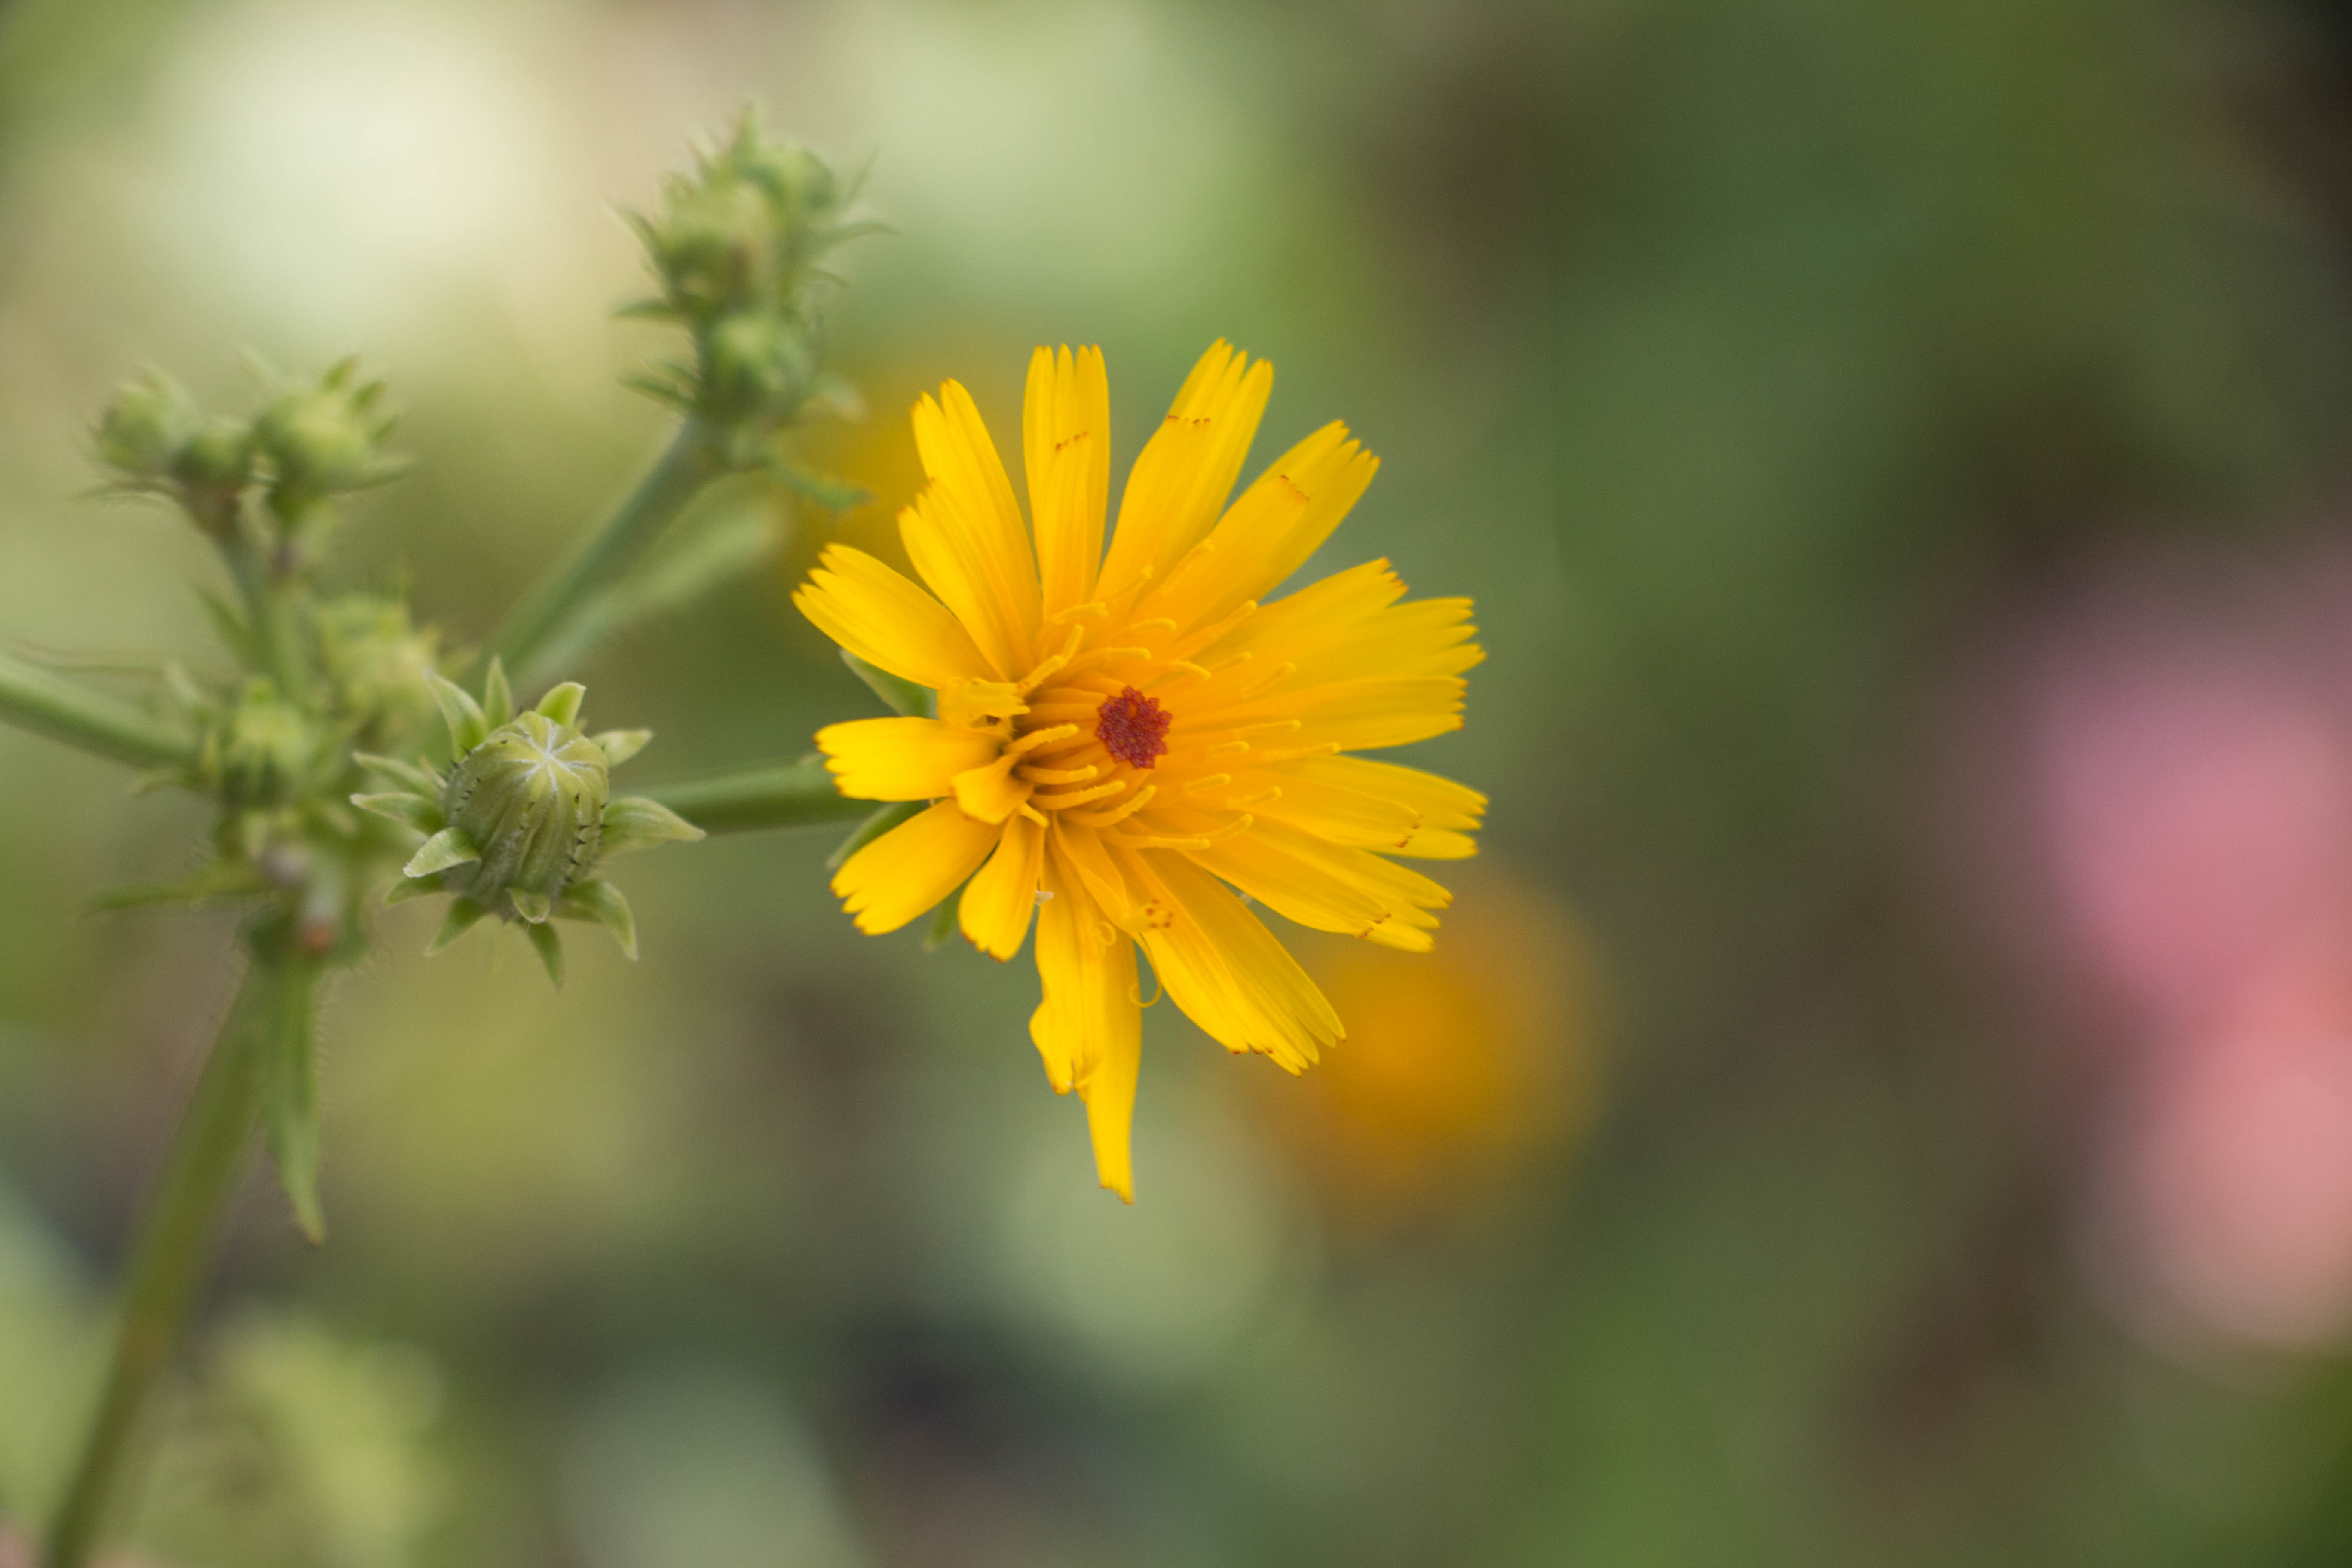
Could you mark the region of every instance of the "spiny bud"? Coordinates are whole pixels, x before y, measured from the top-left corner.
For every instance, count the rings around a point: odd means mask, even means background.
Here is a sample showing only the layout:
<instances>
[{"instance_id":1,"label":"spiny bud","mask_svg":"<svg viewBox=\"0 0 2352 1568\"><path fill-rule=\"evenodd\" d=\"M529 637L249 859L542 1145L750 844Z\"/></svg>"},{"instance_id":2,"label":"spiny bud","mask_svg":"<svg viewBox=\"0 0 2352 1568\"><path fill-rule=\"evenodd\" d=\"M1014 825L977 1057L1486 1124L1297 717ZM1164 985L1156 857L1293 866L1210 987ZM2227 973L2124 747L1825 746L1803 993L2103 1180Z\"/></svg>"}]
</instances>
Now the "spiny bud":
<instances>
[{"instance_id":1,"label":"spiny bud","mask_svg":"<svg viewBox=\"0 0 2352 1568\"><path fill-rule=\"evenodd\" d=\"M162 372L150 370L138 380L121 387L102 414L94 438L100 458L132 481L157 481L171 479L185 447L197 432L201 417L183 390Z\"/></svg>"},{"instance_id":2,"label":"spiny bud","mask_svg":"<svg viewBox=\"0 0 2352 1568\"><path fill-rule=\"evenodd\" d=\"M297 800L322 753L322 738L307 714L285 700L271 682L260 677L249 679L200 741L197 767L199 784L234 811L285 805Z\"/></svg>"},{"instance_id":3,"label":"spiny bud","mask_svg":"<svg viewBox=\"0 0 2352 1568\"><path fill-rule=\"evenodd\" d=\"M407 793L353 795L353 805L427 835L388 896L392 902L445 890L457 896L428 952L436 952L488 915L522 921L551 976L561 983L562 950L548 921L554 917L605 924L632 958L636 954L633 916L619 891L593 876L602 858L664 841L699 839L703 833L651 800L609 795L609 770L634 754L651 738L648 731L610 731L591 737L577 727L585 690L574 682L555 687L530 710L515 716L502 668L493 660L481 701L429 670L425 678L446 721L456 760L445 773L383 758L362 758L363 763L412 786Z\"/></svg>"},{"instance_id":4,"label":"spiny bud","mask_svg":"<svg viewBox=\"0 0 2352 1568\"><path fill-rule=\"evenodd\" d=\"M272 472L271 508L291 527L323 499L383 484L404 471L404 462L382 453L380 444L397 418L382 408L383 382L356 383L356 360L345 360L331 369L313 385L289 387L273 399L254 422L255 440Z\"/></svg>"}]
</instances>

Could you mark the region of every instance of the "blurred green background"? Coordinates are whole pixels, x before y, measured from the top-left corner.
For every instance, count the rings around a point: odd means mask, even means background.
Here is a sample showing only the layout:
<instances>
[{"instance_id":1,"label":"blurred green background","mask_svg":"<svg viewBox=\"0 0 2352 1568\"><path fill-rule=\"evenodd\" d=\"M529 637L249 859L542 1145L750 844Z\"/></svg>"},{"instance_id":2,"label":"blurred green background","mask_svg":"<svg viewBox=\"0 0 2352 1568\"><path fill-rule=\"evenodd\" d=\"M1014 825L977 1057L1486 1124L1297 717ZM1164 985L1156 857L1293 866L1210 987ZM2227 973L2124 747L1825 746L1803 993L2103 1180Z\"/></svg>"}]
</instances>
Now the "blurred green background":
<instances>
[{"instance_id":1,"label":"blurred green background","mask_svg":"<svg viewBox=\"0 0 2352 1568\"><path fill-rule=\"evenodd\" d=\"M876 709L784 596L824 537L878 542L916 481L906 405L953 374L1011 446L1032 343L1105 346L1122 471L1202 347L1223 335L1279 367L1257 460L1341 416L1385 464L1320 566L1387 554L1419 594L1475 595L1485 647L1465 728L1409 758L1489 792L1491 826L1433 958L1301 941L1356 1037L1306 1081L1222 1055L1170 1006L1149 1014L1133 1209L1097 1190L1079 1109L1049 1094L1026 1037L1034 969L855 933L824 888L826 834L719 840L631 867L645 961L583 942L556 996L519 940L475 940L426 964L421 904L385 913L386 956L340 989L328 1015L328 1247L303 1247L266 1177L250 1183L135 1528L156 1560L233 1568L826 1568L1023 1564L2319 1564L2352 1561L2352 1286L2318 1266L2352 1237L2352 1203L2319 1211L2270 1254L2303 1314L2270 1331L2126 1267L2137 1043L2160 1035L2052 931L2032 747L2004 740L2043 627L2102 584L2159 573L2164 616L2195 617L2226 581L2257 637L2333 571L2352 409L2352 40L2326 8L2074 0L1603 0L1553 4L584 0L16 0L0 8L0 637L41 649L205 651L202 542L160 511L88 500L87 421L114 380L154 361L221 405L256 402L234 351L304 372L358 348L403 398L413 476L355 507L352 571L471 638L660 446L665 416L614 379L663 339L608 314L642 288L623 205L746 104L845 161L874 155L871 203L898 230L849 253L833 344L874 414L806 448L881 498L845 519L774 509L775 568L604 653L590 676L599 723L657 725L656 773L803 753L816 725ZM119 770L0 731L0 1517L46 1506L91 1397L108 1278L229 982L227 917L83 916L90 894L184 864L204 826L186 798L130 799ZM2324 1186L2238 1183L2223 1239ZM2352 1167L2352 1136L2324 1135L2313 1169Z\"/></svg>"}]
</instances>

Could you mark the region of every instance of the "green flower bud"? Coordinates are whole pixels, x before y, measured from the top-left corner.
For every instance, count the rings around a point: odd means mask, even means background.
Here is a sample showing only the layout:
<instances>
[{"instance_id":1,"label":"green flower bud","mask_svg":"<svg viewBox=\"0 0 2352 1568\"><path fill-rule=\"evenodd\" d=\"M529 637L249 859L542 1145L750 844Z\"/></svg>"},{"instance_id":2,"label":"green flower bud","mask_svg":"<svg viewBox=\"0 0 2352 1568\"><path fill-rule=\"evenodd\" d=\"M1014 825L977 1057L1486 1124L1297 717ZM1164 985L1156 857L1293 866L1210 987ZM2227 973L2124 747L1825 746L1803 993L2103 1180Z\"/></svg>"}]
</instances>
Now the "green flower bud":
<instances>
[{"instance_id":1,"label":"green flower bud","mask_svg":"<svg viewBox=\"0 0 2352 1568\"><path fill-rule=\"evenodd\" d=\"M173 469L173 477L189 489L233 495L243 490L253 479L255 462L254 437L248 423L225 417L215 417L205 422L184 445Z\"/></svg>"},{"instance_id":2,"label":"green flower bud","mask_svg":"<svg viewBox=\"0 0 2352 1568\"><path fill-rule=\"evenodd\" d=\"M663 216L639 229L671 305L690 315L713 314L760 296L772 270L772 258L779 237L773 206L761 190L724 172L707 171L703 181L677 179L668 186Z\"/></svg>"},{"instance_id":3,"label":"green flower bud","mask_svg":"<svg viewBox=\"0 0 2352 1568\"><path fill-rule=\"evenodd\" d=\"M201 742L198 768L201 783L232 810L265 809L297 802L322 754L323 740L310 719L281 696L269 681L257 677L249 681Z\"/></svg>"},{"instance_id":4,"label":"green flower bud","mask_svg":"<svg viewBox=\"0 0 2352 1568\"><path fill-rule=\"evenodd\" d=\"M404 463L381 452L380 444L396 420L379 406L384 385L379 381L354 385L355 362L345 361L327 372L315 385L292 387L279 394L255 420L254 439L272 473L271 507L289 526L298 523L322 499L382 484L404 472Z\"/></svg>"},{"instance_id":5,"label":"green flower bud","mask_svg":"<svg viewBox=\"0 0 2352 1568\"><path fill-rule=\"evenodd\" d=\"M449 869L443 885L491 910L505 900L523 918L536 924L548 918L554 900L593 862L600 846L604 814L610 795L606 752L582 731L536 710L499 727L456 764L444 784L440 807L450 827L478 858Z\"/></svg>"},{"instance_id":6,"label":"green flower bud","mask_svg":"<svg viewBox=\"0 0 2352 1568\"><path fill-rule=\"evenodd\" d=\"M425 673L437 668L437 632L414 628L405 605L397 599L359 593L330 601L319 609L317 623L321 665L337 698L336 708L356 724L361 743L373 743L380 734L398 734L431 716L435 703L423 680Z\"/></svg>"},{"instance_id":7,"label":"green flower bud","mask_svg":"<svg viewBox=\"0 0 2352 1568\"><path fill-rule=\"evenodd\" d=\"M181 387L159 372L150 371L140 379L119 389L101 416L94 438L98 454L103 461L134 481L155 481L172 478L186 446L198 431L199 416Z\"/></svg>"},{"instance_id":8,"label":"green flower bud","mask_svg":"<svg viewBox=\"0 0 2352 1568\"><path fill-rule=\"evenodd\" d=\"M723 416L787 417L799 407L816 366L806 331L769 313L744 313L725 317L709 331L707 347L705 404Z\"/></svg>"}]
</instances>

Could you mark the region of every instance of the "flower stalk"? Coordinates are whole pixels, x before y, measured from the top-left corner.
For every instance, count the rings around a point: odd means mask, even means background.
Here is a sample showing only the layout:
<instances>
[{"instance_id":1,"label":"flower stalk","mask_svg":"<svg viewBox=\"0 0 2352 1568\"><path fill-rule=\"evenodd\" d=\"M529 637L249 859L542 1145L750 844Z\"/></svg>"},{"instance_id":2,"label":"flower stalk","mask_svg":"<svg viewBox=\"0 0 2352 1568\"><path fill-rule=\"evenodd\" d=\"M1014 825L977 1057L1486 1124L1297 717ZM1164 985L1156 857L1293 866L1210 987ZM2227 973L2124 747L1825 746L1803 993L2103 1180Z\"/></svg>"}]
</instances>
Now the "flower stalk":
<instances>
[{"instance_id":1,"label":"flower stalk","mask_svg":"<svg viewBox=\"0 0 2352 1568\"><path fill-rule=\"evenodd\" d=\"M819 825L857 820L874 813L873 804L841 796L831 773L814 760L736 770L648 789L647 795L706 833L715 834Z\"/></svg>"},{"instance_id":2,"label":"flower stalk","mask_svg":"<svg viewBox=\"0 0 2352 1568\"><path fill-rule=\"evenodd\" d=\"M0 651L0 719L105 758L140 767L169 767L186 762L194 742L185 732L128 704L80 686L42 668Z\"/></svg>"},{"instance_id":3,"label":"flower stalk","mask_svg":"<svg viewBox=\"0 0 2352 1568\"><path fill-rule=\"evenodd\" d=\"M306 1027L324 967L321 959L303 952L289 923L279 921L258 928L248 940L249 965L177 1129L131 1259L121 1321L105 1390L48 1537L46 1568L84 1568L105 1524L137 1440L141 1415L155 1385L170 1366L208 1261L221 1215L242 1172L261 1108L267 1057L287 1047L286 1032Z\"/></svg>"}]
</instances>

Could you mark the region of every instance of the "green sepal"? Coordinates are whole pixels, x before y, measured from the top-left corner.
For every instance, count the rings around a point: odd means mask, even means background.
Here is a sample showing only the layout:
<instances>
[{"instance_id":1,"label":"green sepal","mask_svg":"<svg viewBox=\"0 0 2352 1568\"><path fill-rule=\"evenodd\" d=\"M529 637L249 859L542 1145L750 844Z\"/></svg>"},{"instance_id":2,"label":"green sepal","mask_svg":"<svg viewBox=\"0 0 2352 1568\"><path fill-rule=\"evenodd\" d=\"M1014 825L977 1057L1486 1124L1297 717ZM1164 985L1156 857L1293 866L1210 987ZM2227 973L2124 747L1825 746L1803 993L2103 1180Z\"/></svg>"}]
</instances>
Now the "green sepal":
<instances>
[{"instance_id":1,"label":"green sepal","mask_svg":"<svg viewBox=\"0 0 2352 1568\"><path fill-rule=\"evenodd\" d=\"M461 759L486 740L489 728L484 712L470 695L436 671L425 670L423 678L433 694L447 725L454 753Z\"/></svg>"},{"instance_id":2,"label":"green sepal","mask_svg":"<svg viewBox=\"0 0 2352 1568\"><path fill-rule=\"evenodd\" d=\"M573 884L554 910L558 918L603 924L612 932L625 956L633 962L638 958L636 931L632 909L620 890L605 881L594 880Z\"/></svg>"},{"instance_id":3,"label":"green sepal","mask_svg":"<svg viewBox=\"0 0 2352 1568\"><path fill-rule=\"evenodd\" d=\"M921 950L927 953L937 952L945 945L957 931L962 890L961 887L936 908L927 929Z\"/></svg>"},{"instance_id":4,"label":"green sepal","mask_svg":"<svg viewBox=\"0 0 2352 1568\"><path fill-rule=\"evenodd\" d=\"M605 753L610 766L616 767L635 755L653 739L654 732L648 729L603 731L592 738Z\"/></svg>"},{"instance_id":5,"label":"green sepal","mask_svg":"<svg viewBox=\"0 0 2352 1568\"><path fill-rule=\"evenodd\" d=\"M387 907L421 898L435 895L444 890L436 876L419 879L403 879L393 883L386 892L383 901Z\"/></svg>"},{"instance_id":6,"label":"green sepal","mask_svg":"<svg viewBox=\"0 0 2352 1568\"><path fill-rule=\"evenodd\" d=\"M494 730L507 723L513 716L514 710L511 692L501 658L493 655L485 679L482 705L486 723Z\"/></svg>"},{"instance_id":7,"label":"green sepal","mask_svg":"<svg viewBox=\"0 0 2352 1568\"><path fill-rule=\"evenodd\" d=\"M453 900L441 925L425 951L427 957L436 954L463 935L489 912L486 907L469 899L458 899Z\"/></svg>"},{"instance_id":8,"label":"green sepal","mask_svg":"<svg viewBox=\"0 0 2352 1568\"><path fill-rule=\"evenodd\" d=\"M564 682L551 689L540 699L535 710L557 724L574 729L585 697L585 687L577 682Z\"/></svg>"},{"instance_id":9,"label":"green sepal","mask_svg":"<svg viewBox=\"0 0 2352 1568\"><path fill-rule=\"evenodd\" d=\"M264 1078L263 1110L267 1142L299 1229L315 1246L325 1241L325 1223L317 1184L321 1154L316 1015L312 987L291 975L278 974L263 1025L267 1031L262 1057Z\"/></svg>"},{"instance_id":10,"label":"green sepal","mask_svg":"<svg viewBox=\"0 0 2352 1568\"><path fill-rule=\"evenodd\" d=\"M532 925L543 924L550 917L551 910L551 901L546 893L529 889L517 889L509 890L509 898L517 913Z\"/></svg>"},{"instance_id":11,"label":"green sepal","mask_svg":"<svg viewBox=\"0 0 2352 1568\"><path fill-rule=\"evenodd\" d=\"M367 752L353 752L353 760L364 768L410 786L412 790L430 797L437 797L442 786L441 779L429 770L410 762Z\"/></svg>"},{"instance_id":12,"label":"green sepal","mask_svg":"<svg viewBox=\"0 0 2352 1568\"><path fill-rule=\"evenodd\" d=\"M560 936L551 924L529 924L525 929L531 945L542 963L552 984L561 990L564 976L564 958Z\"/></svg>"},{"instance_id":13,"label":"green sepal","mask_svg":"<svg viewBox=\"0 0 2352 1568\"><path fill-rule=\"evenodd\" d=\"M835 870L856 851L928 808L928 802L906 802L884 805L861 821L827 858L825 866L826 870Z\"/></svg>"},{"instance_id":14,"label":"green sepal","mask_svg":"<svg viewBox=\"0 0 2352 1568\"><path fill-rule=\"evenodd\" d=\"M458 865L480 860L480 853L456 826L450 826L435 833L415 853L403 868L403 876L413 879L428 876Z\"/></svg>"},{"instance_id":15,"label":"green sepal","mask_svg":"<svg viewBox=\"0 0 2352 1568\"><path fill-rule=\"evenodd\" d=\"M350 796L351 804L362 810L428 834L438 833L446 825L443 813L436 802L423 795L404 793L356 794Z\"/></svg>"},{"instance_id":16,"label":"green sepal","mask_svg":"<svg viewBox=\"0 0 2352 1568\"><path fill-rule=\"evenodd\" d=\"M665 842L689 842L702 839L707 834L670 809L647 797L618 797L608 803L603 816L602 854L608 856L636 850Z\"/></svg>"},{"instance_id":17,"label":"green sepal","mask_svg":"<svg viewBox=\"0 0 2352 1568\"><path fill-rule=\"evenodd\" d=\"M826 510L837 513L848 511L871 500L871 492L855 484L812 475L785 461L771 460L765 470L796 494Z\"/></svg>"},{"instance_id":18,"label":"green sepal","mask_svg":"<svg viewBox=\"0 0 2352 1568\"><path fill-rule=\"evenodd\" d=\"M840 657L850 670L894 711L902 716L926 716L930 712L932 694L929 689L880 668L843 649Z\"/></svg>"}]
</instances>

